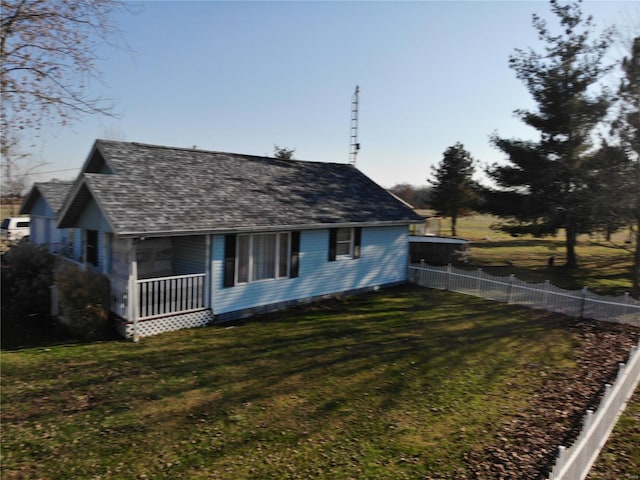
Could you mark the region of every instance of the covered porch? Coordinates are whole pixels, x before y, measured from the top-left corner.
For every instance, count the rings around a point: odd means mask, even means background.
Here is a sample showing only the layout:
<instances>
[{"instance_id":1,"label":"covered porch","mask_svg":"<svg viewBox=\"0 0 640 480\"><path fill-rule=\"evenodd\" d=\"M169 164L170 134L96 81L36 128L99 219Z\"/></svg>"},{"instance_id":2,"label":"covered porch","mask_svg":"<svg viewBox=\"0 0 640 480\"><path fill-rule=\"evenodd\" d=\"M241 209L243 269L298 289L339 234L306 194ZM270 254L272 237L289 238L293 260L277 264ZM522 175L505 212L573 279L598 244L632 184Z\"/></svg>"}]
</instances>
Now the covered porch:
<instances>
[{"instance_id":1,"label":"covered porch","mask_svg":"<svg viewBox=\"0 0 640 480\"><path fill-rule=\"evenodd\" d=\"M210 272L206 269L210 255L210 237L206 235L193 236L129 239L113 239L111 247L111 265L109 277L111 288L111 311L118 319L120 333L127 337L138 337L186 327L185 322L190 326L204 325L211 321Z\"/></svg>"},{"instance_id":2,"label":"covered porch","mask_svg":"<svg viewBox=\"0 0 640 480\"><path fill-rule=\"evenodd\" d=\"M205 295L206 273L162 277L147 279L124 280L116 277L110 277L111 293L111 312L124 320L145 320L163 316L187 313L208 308Z\"/></svg>"},{"instance_id":3,"label":"covered porch","mask_svg":"<svg viewBox=\"0 0 640 480\"><path fill-rule=\"evenodd\" d=\"M58 253L60 259L71 263L78 269L94 271L107 276L110 286L110 313L115 317L117 330L123 337L136 339L158 333L208 324L214 319L211 310L211 276L206 267L210 264L210 239L209 235L139 239L128 238L118 239L107 233L95 235L85 233L82 242L82 250L78 252L76 258L63 252ZM52 314L59 316L64 315L57 300L55 285L52 291Z\"/></svg>"},{"instance_id":4,"label":"covered porch","mask_svg":"<svg viewBox=\"0 0 640 480\"><path fill-rule=\"evenodd\" d=\"M124 280L120 278L110 277L111 291L111 312L116 316L116 328L122 336L136 340L141 337L153 335L159 333L209 324L213 319L207 293L208 275L203 273L143 279Z\"/></svg>"}]
</instances>

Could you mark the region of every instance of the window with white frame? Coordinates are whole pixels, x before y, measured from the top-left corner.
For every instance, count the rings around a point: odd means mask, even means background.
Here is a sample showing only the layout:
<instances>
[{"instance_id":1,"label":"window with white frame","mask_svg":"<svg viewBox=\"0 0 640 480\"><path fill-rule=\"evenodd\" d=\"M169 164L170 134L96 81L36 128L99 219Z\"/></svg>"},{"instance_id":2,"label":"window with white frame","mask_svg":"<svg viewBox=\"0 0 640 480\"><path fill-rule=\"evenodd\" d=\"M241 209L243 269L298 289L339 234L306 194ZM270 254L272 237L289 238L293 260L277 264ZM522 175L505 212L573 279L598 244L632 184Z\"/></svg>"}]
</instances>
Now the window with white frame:
<instances>
[{"instance_id":1,"label":"window with white frame","mask_svg":"<svg viewBox=\"0 0 640 480\"><path fill-rule=\"evenodd\" d=\"M348 258L352 258L353 246L353 228L338 228L336 234L336 258L341 259Z\"/></svg>"},{"instance_id":2,"label":"window with white frame","mask_svg":"<svg viewBox=\"0 0 640 480\"><path fill-rule=\"evenodd\" d=\"M361 245L362 227L348 227L346 228L333 228L329 229L329 261L349 259L356 259L360 258L361 250Z\"/></svg>"},{"instance_id":3,"label":"window with white frame","mask_svg":"<svg viewBox=\"0 0 640 480\"><path fill-rule=\"evenodd\" d=\"M284 278L289 276L290 249L290 236L289 232L244 234L237 235L236 256L236 283L245 283L269 279Z\"/></svg>"}]
</instances>

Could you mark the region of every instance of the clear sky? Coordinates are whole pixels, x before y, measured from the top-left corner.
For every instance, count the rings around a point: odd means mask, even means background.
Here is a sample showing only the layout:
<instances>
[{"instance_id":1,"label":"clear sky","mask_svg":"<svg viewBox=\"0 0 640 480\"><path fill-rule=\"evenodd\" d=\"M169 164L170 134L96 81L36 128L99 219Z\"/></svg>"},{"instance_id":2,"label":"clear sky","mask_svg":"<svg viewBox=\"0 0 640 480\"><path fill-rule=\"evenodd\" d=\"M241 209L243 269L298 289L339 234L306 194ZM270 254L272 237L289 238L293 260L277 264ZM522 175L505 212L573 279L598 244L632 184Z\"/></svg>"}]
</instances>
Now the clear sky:
<instances>
[{"instance_id":1,"label":"clear sky","mask_svg":"<svg viewBox=\"0 0 640 480\"><path fill-rule=\"evenodd\" d=\"M351 101L356 84L360 86L359 139L361 146L356 167L386 188L399 183L426 185L431 166L440 162L443 152L458 141L483 164L502 160L501 153L491 146L488 138L494 131L505 137L536 138L536 134L513 116L514 109L534 107L527 91L508 66L508 57L517 48L541 50L530 19L533 12L550 19L550 26L556 26L547 1L437 1L403 2L287 1L283 2L155 1L132 4L137 14L121 14L116 20L129 49L103 48L99 64L106 85L93 84L97 95L112 99L120 118L86 117L71 126L44 128L33 149L34 160L48 162L31 181L74 178L85 159L95 138L101 138L259 155L273 155L274 144L294 149L296 159L347 163L349 156ZM593 15L597 26L639 27L640 1L585 1L582 11ZM626 53L613 47L612 58Z\"/></svg>"}]
</instances>

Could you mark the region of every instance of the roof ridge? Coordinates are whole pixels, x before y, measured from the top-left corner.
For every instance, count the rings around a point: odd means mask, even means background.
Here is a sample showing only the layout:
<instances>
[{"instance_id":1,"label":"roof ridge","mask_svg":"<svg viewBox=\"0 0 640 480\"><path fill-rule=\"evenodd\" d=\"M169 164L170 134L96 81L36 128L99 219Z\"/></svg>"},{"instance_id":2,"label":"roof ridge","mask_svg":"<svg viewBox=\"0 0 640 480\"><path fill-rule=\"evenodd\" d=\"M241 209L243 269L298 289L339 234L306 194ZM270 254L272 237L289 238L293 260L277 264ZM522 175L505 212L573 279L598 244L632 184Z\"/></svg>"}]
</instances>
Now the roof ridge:
<instances>
[{"instance_id":1,"label":"roof ridge","mask_svg":"<svg viewBox=\"0 0 640 480\"><path fill-rule=\"evenodd\" d=\"M260 155L248 154L233 152L228 152L196 148L168 146L131 141L133 142L124 141L101 139L97 139L96 142L104 143L123 144L134 145L132 146L164 150L174 150L188 152L193 152L210 154L227 155L233 157L243 157L251 159L273 160L278 161L312 164L341 165L352 167L354 166L348 163L334 162L327 162L310 160L294 159L281 159L274 157Z\"/></svg>"}]
</instances>

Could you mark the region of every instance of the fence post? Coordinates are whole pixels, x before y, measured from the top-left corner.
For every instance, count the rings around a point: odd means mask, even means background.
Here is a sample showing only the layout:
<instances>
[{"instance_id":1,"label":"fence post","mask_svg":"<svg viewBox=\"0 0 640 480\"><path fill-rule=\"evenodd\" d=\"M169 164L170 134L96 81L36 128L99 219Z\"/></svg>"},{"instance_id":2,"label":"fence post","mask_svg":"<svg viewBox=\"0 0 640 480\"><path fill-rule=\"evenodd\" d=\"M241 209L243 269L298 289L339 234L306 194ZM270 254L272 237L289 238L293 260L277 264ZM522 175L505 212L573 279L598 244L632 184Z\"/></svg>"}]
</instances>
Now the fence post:
<instances>
[{"instance_id":1,"label":"fence post","mask_svg":"<svg viewBox=\"0 0 640 480\"><path fill-rule=\"evenodd\" d=\"M585 308L587 299L587 295L588 291L587 287L583 287L582 291L580 313L579 318L582 319L584 318Z\"/></svg>"},{"instance_id":2,"label":"fence post","mask_svg":"<svg viewBox=\"0 0 640 480\"><path fill-rule=\"evenodd\" d=\"M509 284L507 288L507 298L506 303L509 304L511 303L511 299L513 287L514 280L515 278L515 274L510 274L509 279Z\"/></svg>"},{"instance_id":3,"label":"fence post","mask_svg":"<svg viewBox=\"0 0 640 480\"><path fill-rule=\"evenodd\" d=\"M585 414L583 420L583 426L581 432L581 433L585 431L590 427L593 422L594 418L594 410L590 409L588 409ZM607 384L606 384L605 385L605 390L611 386Z\"/></svg>"},{"instance_id":4,"label":"fence post","mask_svg":"<svg viewBox=\"0 0 640 480\"><path fill-rule=\"evenodd\" d=\"M542 307L546 307L548 304L549 294L550 282L549 280L545 280L544 285L544 290L542 303Z\"/></svg>"},{"instance_id":5,"label":"fence post","mask_svg":"<svg viewBox=\"0 0 640 480\"><path fill-rule=\"evenodd\" d=\"M448 291L449 291L450 284L450 280L452 268L452 264L450 263L448 263L447 268L447 274L445 280L445 290Z\"/></svg>"},{"instance_id":6,"label":"fence post","mask_svg":"<svg viewBox=\"0 0 640 480\"><path fill-rule=\"evenodd\" d=\"M476 295L477 297L481 297L481 285L482 269L478 267L476 274L477 274L476 281L476 285L475 287L476 291Z\"/></svg>"},{"instance_id":7,"label":"fence post","mask_svg":"<svg viewBox=\"0 0 640 480\"><path fill-rule=\"evenodd\" d=\"M624 322L624 319L628 314L630 319L634 318L631 314L632 310L632 300L630 296L629 292L625 292L624 295L624 302L625 306L624 311L622 315ZM640 316L638 316L637 326L640 327Z\"/></svg>"},{"instance_id":8,"label":"fence post","mask_svg":"<svg viewBox=\"0 0 640 480\"><path fill-rule=\"evenodd\" d=\"M565 446L560 445L558 448L556 463L548 479L554 479L558 478L557 473L564 467L566 463L567 449Z\"/></svg>"}]
</instances>

